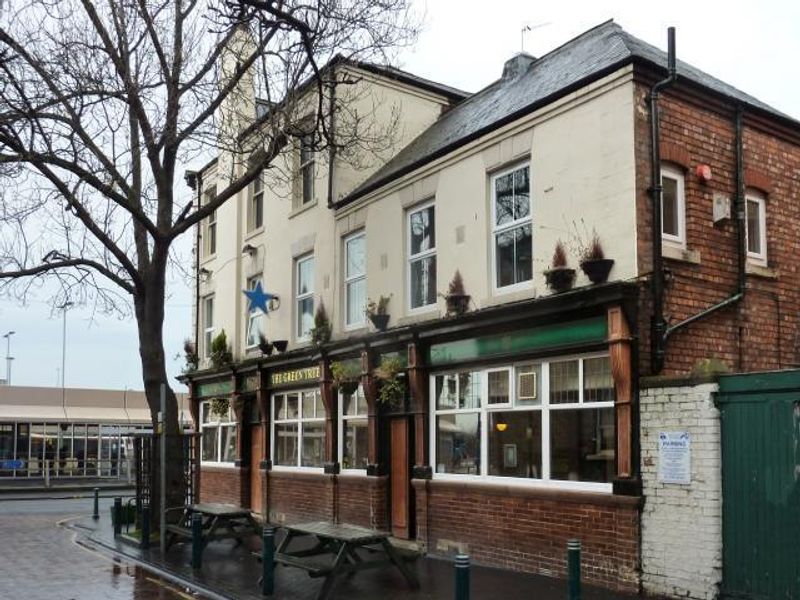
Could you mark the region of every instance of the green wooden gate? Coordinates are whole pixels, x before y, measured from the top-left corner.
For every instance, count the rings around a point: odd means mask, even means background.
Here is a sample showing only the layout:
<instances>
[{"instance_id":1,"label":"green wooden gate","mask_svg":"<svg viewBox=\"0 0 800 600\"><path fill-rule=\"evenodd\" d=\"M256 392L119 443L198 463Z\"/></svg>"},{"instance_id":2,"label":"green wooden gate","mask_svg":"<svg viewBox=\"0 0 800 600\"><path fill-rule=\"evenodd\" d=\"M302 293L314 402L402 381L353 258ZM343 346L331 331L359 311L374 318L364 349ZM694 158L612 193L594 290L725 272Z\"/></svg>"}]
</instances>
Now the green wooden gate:
<instances>
[{"instance_id":1,"label":"green wooden gate","mask_svg":"<svg viewBox=\"0 0 800 600\"><path fill-rule=\"evenodd\" d=\"M800 370L721 376L718 404L721 411L723 515L723 597L780 600L800 600Z\"/></svg>"}]
</instances>

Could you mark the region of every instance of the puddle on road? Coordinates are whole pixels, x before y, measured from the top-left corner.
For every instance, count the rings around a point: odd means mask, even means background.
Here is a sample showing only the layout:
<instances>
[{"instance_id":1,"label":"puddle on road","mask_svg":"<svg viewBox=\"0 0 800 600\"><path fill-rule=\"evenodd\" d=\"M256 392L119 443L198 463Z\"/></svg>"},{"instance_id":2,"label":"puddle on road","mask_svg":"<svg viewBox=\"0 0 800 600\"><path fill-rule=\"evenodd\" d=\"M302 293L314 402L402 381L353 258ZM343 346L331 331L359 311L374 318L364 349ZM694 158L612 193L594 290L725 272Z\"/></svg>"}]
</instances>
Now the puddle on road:
<instances>
[{"instance_id":1,"label":"puddle on road","mask_svg":"<svg viewBox=\"0 0 800 600\"><path fill-rule=\"evenodd\" d=\"M124 600L131 599L142 600L202 600L204 597L157 576L140 567L115 560L111 568L111 586L118 593L107 596Z\"/></svg>"}]
</instances>

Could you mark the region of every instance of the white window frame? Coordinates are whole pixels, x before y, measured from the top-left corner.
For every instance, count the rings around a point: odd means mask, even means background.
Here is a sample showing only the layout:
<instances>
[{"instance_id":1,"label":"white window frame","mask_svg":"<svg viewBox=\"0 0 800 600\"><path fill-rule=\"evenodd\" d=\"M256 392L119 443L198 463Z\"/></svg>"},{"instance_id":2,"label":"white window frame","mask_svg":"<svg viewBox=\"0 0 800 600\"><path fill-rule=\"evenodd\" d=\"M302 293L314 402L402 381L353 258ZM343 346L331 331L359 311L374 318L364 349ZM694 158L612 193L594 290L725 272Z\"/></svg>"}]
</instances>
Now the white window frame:
<instances>
[{"instance_id":1,"label":"white window frame","mask_svg":"<svg viewBox=\"0 0 800 600\"><path fill-rule=\"evenodd\" d=\"M264 189L263 172L262 170L249 186L248 204L246 214L246 230L247 234L253 233L263 228L264 214ZM261 223L256 223L256 219L259 205L260 207Z\"/></svg>"},{"instance_id":2,"label":"white window frame","mask_svg":"<svg viewBox=\"0 0 800 600\"><path fill-rule=\"evenodd\" d=\"M436 220L436 209L435 200L430 200L407 211L406 220L406 239L408 251L407 268L407 302L408 312L412 314L431 311L437 307L436 295L435 294L433 302L415 307L412 306L412 265L417 262L421 261L428 258L437 256L437 252L436 241L431 249L412 254L412 241L411 220L412 216L420 212L433 208L434 222L434 239L436 240L435 228ZM435 275L436 280L438 280L438 271Z\"/></svg>"},{"instance_id":3,"label":"white window frame","mask_svg":"<svg viewBox=\"0 0 800 600\"><path fill-rule=\"evenodd\" d=\"M228 415L227 420L221 420L205 422L203 418L203 413L207 405L209 413L212 418L216 416L211 411L211 401L207 400L200 403L200 434L201 447L200 451L201 461L201 466L228 467L234 467L239 458L238 456L232 461L222 461L222 443L223 437L222 432L223 428L232 428L236 430L237 425L231 405L231 400L229 400ZM217 450L216 454L219 460L214 461L202 460L203 455L204 429L213 427L217 429L216 439ZM240 432L236 431L237 439L237 446L239 442L238 437Z\"/></svg>"},{"instance_id":4,"label":"white window frame","mask_svg":"<svg viewBox=\"0 0 800 600\"><path fill-rule=\"evenodd\" d=\"M362 230L344 238L343 244L344 248L344 260L343 271L345 303L344 304L344 326L345 330L352 330L362 328L366 323L366 301L367 297L366 282L367 267L366 232ZM363 279L365 290L364 299L365 303L358 312L361 320L352 322L347 321L349 317L350 297L349 289L351 283L355 283ZM349 263L348 254L348 247L350 243L359 238L363 238L364 252L364 259L363 272L356 275L352 275L348 274L348 267Z\"/></svg>"},{"instance_id":5,"label":"white window frame","mask_svg":"<svg viewBox=\"0 0 800 600\"><path fill-rule=\"evenodd\" d=\"M315 156L313 132L300 137L299 162L300 199L300 206L304 206L312 204L315 199L314 195L315 189ZM306 175L308 171L309 175L309 184L307 187ZM303 159L305 152L307 156L305 162Z\"/></svg>"},{"instance_id":6,"label":"white window frame","mask_svg":"<svg viewBox=\"0 0 800 600\"><path fill-rule=\"evenodd\" d=\"M202 240L202 255L204 259L212 257L216 254L217 236L217 219L216 210L213 210L204 221L204 235ZM203 194L203 206L216 199L216 185L209 187Z\"/></svg>"},{"instance_id":7,"label":"white window frame","mask_svg":"<svg viewBox=\"0 0 800 600\"><path fill-rule=\"evenodd\" d=\"M286 471L324 472L324 467L318 467L302 466L303 446L303 423L323 423L323 437L325 433L324 426L327 414L320 417L305 418L303 414L303 395L307 393L316 393L325 412L324 402L322 402L320 389L316 387L278 392L272 394L270 404L271 413L270 424L270 454L273 464L271 469ZM275 463L276 431L276 425L283 424L297 424L297 453L295 465L279 465ZM290 394L298 394L298 417L294 419L277 419L275 409L276 399L284 398ZM327 441L323 440L323 447Z\"/></svg>"},{"instance_id":8,"label":"white window frame","mask_svg":"<svg viewBox=\"0 0 800 600\"><path fill-rule=\"evenodd\" d=\"M754 190L748 190L745 195L745 241L747 252L747 260L752 263L761 266L767 266L767 247L766 214L767 205L765 196ZM751 252L749 249L749 202L755 202L759 206L758 224L761 247L759 252Z\"/></svg>"},{"instance_id":9,"label":"white window frame","mask_svg":"<svg viewBox=\"0 0 800 600\"><path fill-rule=\"evenodd\" d=\"M661 229L662 241L669 245L683 249L686 249L686 210L685 187L685 175L683 170L677 167L667 163L661 163L660 174L662 187L661 210ZM664 232L664 211L663 180L665 176L676 180L677 198L678 230L678 235L674 235Z\"/></svg>"},{"instance_id":10,"label":"white window frame","mask_svg":"<svg viewBox=\"0 0 800 600\"><path fill-rule=\"evenodd\" d=\"M314 313L315 307L314 296L315 290L314 286L315 278L315 258L313 254L309 254L295 259L295 284L294 288L295 292L295 322L294 333L296 340L300 342L309 341L311 336L310 330L303 335L301 330L302 324L301 302L311 297L312 303L312 316ZM301 265L310 261L312 262L311 289L302 294L300 290L300 281Z\"/></svg>"},{"instance_id":11,"label":"white window frame","mask_svg":"<svg viewBox=\"0 0 800 600\"><path fill-rule=\"evenodd\" d=\"M613 483L560 480L551 479L550 415L554 411L562 410L615 408L615 401L593 402L584 402L583 360L610 356L606 351L584 354L518 361L498 367L462 367L431 372L429 382L430 398L429 447L434 479L524 487L553 488L581 491L612 493ZM541 478L519 478L488 475L488 434L489 412L514 412L541 411L542 469ZM480 474L438 473L436 469L437 461L437 416L461 413L479 414L480 456ZM518 405L512 400L511 405L488 405L488 372L503 369L511 369L510 398L516 398L516 371L519 366L539 365L541 376L540 387L541 398L537 405ZM481 372L481 408L449 409L438 410L436 406L436 376L467 372ZM579 360L579 402L550 405L549 365L552 363Z\"/></svg>"},{"instance_id":12,"label":"white window frame","mask_svg":"<svg viewBox=\"0 0 800 600\"><path fill-rule=\"evenodd\" d=\"M338 461L341 467L341 472L343 473L366 476L366 469L358 468L344 468L344 455L344 445L345 421L352 419L368 419L368 408L366 404L366 399L364 396L364 407L366 412L362 413L358 412L354 414L348 415L344 414L343 392L338 391L338 444L337 453ZM365 395L362 387L360 383L354 394L358 394ZM358 402L356 399L356 407L358 407Z\"/></svg>"},{"instance_id":13,"label":"white window frame","mask_svg":"<svg viewBox=\"0 0 800 600\"><path fill-rule=\"evenodd\" d=\"M259 334L265 334L262 327L264 315L262 310L254 307L251 309L249 300L246 304L246 320L245 343L246 349L250 349L258 346L260 340L258 338L251 342L249 338L251 329L255 325L257 325ZM256 284L262 281L261 275L251 277L247 279L247 289L251 290L255 289Z\"/></svg>"},{"instance_id":14,"label":"white window frame","mask_svg":"<svg viewBox=\"0 0 800 600\"><path fill-rule=\"evenodd\" d=\"M490 179L491 193L491 227L492 289L495 294L501 294L533 288L533 269L531 265L531 279L503 286L498 286L497 258L497 235L527 225L531 225L531 235L533 238L533 216L532 212L533 206L532 189L529 188L528 202L529 206L528 216L502 225L497 225L497 216L496 179L528 167L529 177L529 186L532 181L530 176L531 168L530 160L492 174Z\"/></svg>"},{"instance_id":15,"label":"white window frame","mask_svg":"<svg viewBox=\"0 0 800 600\"><path fill-rule=\"evenodd\" d=\"M214 304L215 298L213 294L203 297L202 305L203 333L203 358L207 359L210 358L211 347L214 337ZM210 315L210 323L209 320L209 313Z\"/></svg>"}]
</instances>

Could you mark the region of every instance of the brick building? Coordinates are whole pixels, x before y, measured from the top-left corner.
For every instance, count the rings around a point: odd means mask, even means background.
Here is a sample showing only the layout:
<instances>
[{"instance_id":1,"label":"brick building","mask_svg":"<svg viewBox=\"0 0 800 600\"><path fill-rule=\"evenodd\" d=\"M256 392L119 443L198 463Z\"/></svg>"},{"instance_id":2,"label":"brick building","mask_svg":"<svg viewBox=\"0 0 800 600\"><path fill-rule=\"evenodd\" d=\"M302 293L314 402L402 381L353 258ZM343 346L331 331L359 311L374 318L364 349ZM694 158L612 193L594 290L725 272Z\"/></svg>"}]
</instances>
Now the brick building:
<instances>
[{"instance_id":1,"label":"brick building","mask_svg":"<svg viewBox=\"0 0 800 600\"><path fill-rule=\"evenodd\" d=\"M791 260L797 252L800 123L681 61L673 82L665 54L607 21L538 59L521 53L506 62L501 79L472 95L400 71L337 59L326 68L344 70L360 83L358 98L376 121L400 114L390 150L371 161L316 154L304 135L287 146L285 160L294 176L277 180L271 172L222 208L198 232L197 340L201 369L186 375L203 441L199 487L202 498L242 503L275 523L324 518L390 530L438 555L464 549L482 563L557 576L564 575L566 539L583 539L585 580L614 589L713 598L720 575L718 420L711 399L713 383L695 387L697 374L722 365L734 371L786 368L798 363L798 272ZM702 440L693 455L691 482L678 489L657 479L654 438L660 430L687 427ZM576 268L595 231L613 267L607 281L594 283L580 271L566 291L555 288L551 259L558 240L565 244L568 264ZM232 180L238 158L221 154L197 175L198 202ZM680 561L673 551L694 535L674 523L694 518L708 543L709 560ZM389 298L387 329L371 327L364 313L368 299ZM464 313L443 298L456 269L471 299ZM240 291L260 285L274 297L267 316L252 308ZM233 364L212 365L212 341L224 329L231 343ZM313 314L325 305L331 334L322 338ZM653 86L658 82L659 129L653 132ZM271 117L258 111L243 136Z\"/></svg>"}]
</instances>

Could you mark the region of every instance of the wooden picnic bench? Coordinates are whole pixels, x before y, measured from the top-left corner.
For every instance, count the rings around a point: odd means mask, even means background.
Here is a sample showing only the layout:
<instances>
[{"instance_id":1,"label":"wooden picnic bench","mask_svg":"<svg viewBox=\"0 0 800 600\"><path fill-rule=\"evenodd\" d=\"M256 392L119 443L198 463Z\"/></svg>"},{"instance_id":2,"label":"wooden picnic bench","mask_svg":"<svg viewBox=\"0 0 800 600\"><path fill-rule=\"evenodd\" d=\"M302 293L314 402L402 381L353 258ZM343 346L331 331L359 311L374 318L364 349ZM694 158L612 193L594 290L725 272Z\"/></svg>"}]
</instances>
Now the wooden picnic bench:
<instances>
[{"instance_id":1,"label":"wooden picnic bench","mask_svg":"<svg viewBox=\"0 0 800 600\"><path fill-rule=\"evenodd\" d=\"M202 515L202 541L203 549L211 541L234 539L240 544L245 536L255 534L260 536L261 528L247 509L229 504L211 503L199 503L168 510L182 510L182 517L178 523L167 525L166 550L170 548L172 544L182 541L192 541L191 519L194 514Z\"/></svg>"},{"instance_id":2,"label":"wooden picnic bench","mask_svg":"<svg viewBox=\"0 0 800 600\"><path fill-rule=\"evenodd\" d=\"M294 525L284 525L286 535L276 549L274 559L277 564L302 569L312 577L325 577L324 583L316 596L317 600L323 600L327 597L337 577L344 574L353 574L363 570L393 566L399 570L412 590L420 587L414 571L406 564L406 558L389 541L389 534L357 526L322 522L311 522ZM296 540L310 537L312 542L310 547L290 549Z\"/></svg>"}]
</instances>

